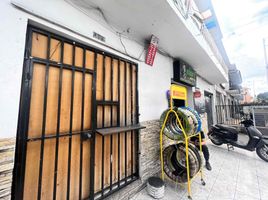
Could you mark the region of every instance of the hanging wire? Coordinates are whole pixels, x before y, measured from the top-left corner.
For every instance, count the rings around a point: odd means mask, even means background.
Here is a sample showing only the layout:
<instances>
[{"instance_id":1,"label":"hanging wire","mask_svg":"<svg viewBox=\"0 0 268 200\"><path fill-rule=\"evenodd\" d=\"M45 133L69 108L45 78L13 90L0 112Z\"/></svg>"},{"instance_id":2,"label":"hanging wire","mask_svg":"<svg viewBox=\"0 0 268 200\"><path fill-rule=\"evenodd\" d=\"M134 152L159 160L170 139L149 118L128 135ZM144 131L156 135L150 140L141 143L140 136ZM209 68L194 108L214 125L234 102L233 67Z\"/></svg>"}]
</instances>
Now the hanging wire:
<instances>
[{"instance_id":1,"label":"hanging wire","mask_svg":"<svg viewBox=\"0 0 268 200\"><path fill-rule=\"evenodd\" d=\"M145 62L145 60L142 60L140 59L143 54L143 53L145 50L145 45L138 41L128 37L128 36L123 33L128 32L129 32L129 30L125 31L120 31L113 26L111 24L107 18L105 14L101 8L97 6L92 6L88 5L87 8L88 9L90 9L98 11L102 17L106 25L108 25L113 33L118 37L126 55L133 57L133 56L128 53L125 45L122 40L122 37L127 38L125 39L131 40L143 46L143 49L138 58L136 56L135 59L141 62ZM66 2L74 8L78 10L87 16L90 17L86 11L82 9L78 6L73 3L72 1L68 0L63 0Z\"/></svg>"}]
</instances>

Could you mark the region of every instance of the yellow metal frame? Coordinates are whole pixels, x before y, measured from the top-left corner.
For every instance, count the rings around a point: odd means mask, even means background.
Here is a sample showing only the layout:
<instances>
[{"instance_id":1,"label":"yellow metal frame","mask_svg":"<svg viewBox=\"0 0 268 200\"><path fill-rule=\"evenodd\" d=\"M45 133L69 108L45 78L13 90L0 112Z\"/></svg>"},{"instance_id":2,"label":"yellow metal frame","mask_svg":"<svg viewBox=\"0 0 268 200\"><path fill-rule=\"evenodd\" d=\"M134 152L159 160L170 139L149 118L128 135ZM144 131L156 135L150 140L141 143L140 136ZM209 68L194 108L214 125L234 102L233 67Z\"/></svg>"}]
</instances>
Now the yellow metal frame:
<instances>
[{"instance_id":1,"label":"yellow metal frame","mask_svg":"<svg viewBox=\"0 0 268 200\"><path fill-rule=\"evenodd\" d=\"M202 141L201 134L200 132L196 134L189 136L187 136L187 135L178 116L178 115L173 109L173 99L178 99L177 97L173 98L174 90L176 90L181 86L171 85L170 90L170 109L167 113L163 124L161 128L160 135L160 152L161 172L161 177L164 182L164 171L163 152L163 131L165 127L168 117L171 113L174 113L181 129L183 133L184 137L184 141L186 150L186 158L187 178L187 184L188 198L192 199L191 198L191 181L197 176L195 175L191 180L190 176L189 159L189 150L188 145L189 147L189 141L191 137L199 136L199 144L200 152L202 152ZM199 174L200 172L201 177L201 181L204 186L205 184L205 183L203 179L203 175L202 164L201 167L198 173L196 174ZM185 98L182 98L182 100L188 100L187 99L187 94L185 90ZM187 101L186 101L186 105L187 105Z\"/></svg>"}]
</instances>

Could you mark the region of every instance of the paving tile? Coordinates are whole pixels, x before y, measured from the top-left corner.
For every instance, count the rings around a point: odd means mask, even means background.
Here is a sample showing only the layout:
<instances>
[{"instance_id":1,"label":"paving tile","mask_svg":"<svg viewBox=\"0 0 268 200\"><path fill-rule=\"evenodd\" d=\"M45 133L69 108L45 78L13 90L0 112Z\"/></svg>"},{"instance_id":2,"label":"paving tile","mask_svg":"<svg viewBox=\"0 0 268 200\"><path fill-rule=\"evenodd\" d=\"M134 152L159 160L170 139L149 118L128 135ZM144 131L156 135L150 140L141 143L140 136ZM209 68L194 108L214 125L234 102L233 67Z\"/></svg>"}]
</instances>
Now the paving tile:
<instances>
[{"instance_id":1,"label":"paving tile","mask_svg":"<svg viewBox=\"0 0 268 200\"><path fill-rule=\"evenodd\" d=\"M234 196L236 188L236 183L232 182L229 182L226 180L217 179L211 191L208 199L220 199L218 198L225 199L229 199L229 200L234 198Z\"/></svg>"},{"instance_id":2,"label":"paving tile","mask_svg":"<svg viewBox=\"0 0 268 200\"><path fill-rule=\"evenodd\" d=\"M239 184L238 183L236 192L244 194L251 197L260 198L260 193L259 188L257 188L249 187L243 184Z\"/></svg>"},{"instance_id":3,"label":"paving tile","mask_svg":"<svg viewBox=\"0 0 268 200\"><path fill-rule=\"evenodd\" d=\"M267 200L268 198L268 191L266 190L261 190L260 193L261 200Z\"/></svg>"},{"instance_id":4,"label":"paving tile","mask_svg":"<svg viewBox=\"0 0 268 200\"><path fill-rule=\"evenodd\" d=\"M236 191L234 200L260 200L260 198L259 194L257 194L253 196L251 196L242 192L238 191Z\"/></svg>"},{"instance_id":5,"label":"paving tile","mask_svg":"<svg viewBox=\"0 0 268 200\"><path fill-rule=\"evenodd\" d=\"M210 191L210 187L209 189L206 184L204 187L203 185L193 182L191 186L191 194L192 198L197 200L201 199L199 200L207 199L209 195ZM188 193L186 190L186 192L182 197L181 199L188 199Z\"/></svg>"},{"instance_id":6,"label":"paving tile","mask_svg":"<svg viewBox=\"0 0 268 200\"><path fill-rule=\"evenodd\" d=\"M230 169L229 171L227 170L223 171L220 171L220 172L217 177L217 181L218 179L225 182L234 183L236 183L238 178L238 174L237 174L238 172L237 171L233 172L232 170L232 173Z\"/></svg>"},{"instance_id":7,"label":"paving tile","mask_svg":"<svg viewBox=\"0 0 268 200\"><path fill-rule=\"evenodd\" d=\"M268 179L265 177L258 177L258 181L259 185L260 195L262 200L267 200L268 198Z\"/></svg>"},{"instance_id":8,"label":"paving tile","mask_svg":"<svg viewBox=\"0 0 268 200\"><path fill-rule=\"evenodd\" d=\"M208 200L233 200L234 194L229 195L229 194L222 193L224 194L222 194L218 192L213 192L208 198Z\"/></svg>"},{"instance_id":9,"label":"paving tile","mask_svg":"<svg viewBox=\"0 0 268 200\"><path fill-rule=\"evenodd\" d=\"M255 152L251 152L243 150L237 148L233 151L227 151L226 145L216 146L208 142L209 151L211 155L210 160L212 167L212 171L208 171L204 168L204 179L207 185L202 187L199 177L196 177L192 182L192 196L193 200L268 200L268 163L259 159ZM188 200L187 187L183 187L167 181L166 186L165 196L162 200L175 200L179 199L184 200ZM154 199L148 195L146 189L144 189L132 198L132 200L150 200Z\"/></svg>"}]
</instances>

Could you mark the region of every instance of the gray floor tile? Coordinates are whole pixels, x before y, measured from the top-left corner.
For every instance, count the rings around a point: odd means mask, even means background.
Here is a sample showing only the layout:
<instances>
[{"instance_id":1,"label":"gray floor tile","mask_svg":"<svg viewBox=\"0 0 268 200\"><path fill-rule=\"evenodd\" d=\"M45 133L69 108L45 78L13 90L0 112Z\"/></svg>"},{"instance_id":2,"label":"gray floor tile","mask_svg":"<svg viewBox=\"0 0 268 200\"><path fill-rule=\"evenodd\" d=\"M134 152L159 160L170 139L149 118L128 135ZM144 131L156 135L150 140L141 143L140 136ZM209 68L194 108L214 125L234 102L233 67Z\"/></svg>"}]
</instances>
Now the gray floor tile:
<instances>
[{"instance_id":1,"label":"gray floor tile","mask_svg":"<svg viewBox=\"0 0 268 200\"><path fill-rule=\"evenodd\" d=\"M268 198L268 190L261 190L260 192L261 200L267 200Z\"/></svg>"},{"instance_id":2,"label":"gray floor tile","mask_svg":"<svg viewBox=\"0 0 268 200\"><path fill-rule=\"evenodd\" d=\"M234 200L260 200L260 198L259 194L254 195L256 196L251 196L245 193L238 191L236 191Z\"/></svg>"},{"instance_id":3,"label":"gray floor tile","mask_svg":"<svg viewBox=\"0 0 268 200\"><path fill-rule=\"evenodd\" d=\"M192 182L192 186L191 188L193 200L268 200L268 163L263 161L257 157L256 153L243 150L237 148L233 151L227 151L226 145L218 146L213 145L208 141L208 145L211 155L210 160L212 167L212 171L208 171L204 168L204 179L206 183L206 187L201 185L199 177L196 177ZM184 200L188 200L187 187L181 187L171 182L167 184L164 200L175 200L179 199ZM133 200L150 200L154 198L147 195L146 189L145 189L131 199Z\"/></svg>"}]
</instances>

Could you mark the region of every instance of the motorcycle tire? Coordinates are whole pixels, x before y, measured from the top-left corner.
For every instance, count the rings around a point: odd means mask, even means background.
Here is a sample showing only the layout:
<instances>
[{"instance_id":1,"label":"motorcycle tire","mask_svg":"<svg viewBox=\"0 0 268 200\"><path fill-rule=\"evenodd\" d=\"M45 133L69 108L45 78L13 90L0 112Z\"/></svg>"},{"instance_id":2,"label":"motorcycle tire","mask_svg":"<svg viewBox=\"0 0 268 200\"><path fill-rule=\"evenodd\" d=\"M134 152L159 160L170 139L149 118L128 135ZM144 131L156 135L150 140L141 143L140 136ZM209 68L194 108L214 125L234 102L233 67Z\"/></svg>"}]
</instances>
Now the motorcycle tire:
<instances>
[{"instance_id":1,"label":"motorcycle tire","mask_svg":"<svg viewBox=\"0 0 268 200\"><path fill-rule=\"evenodd\" d=\"M167 176L171 179L176 182L183 183L187 182L187 172L185 164L186 163L180 160L184 158L182 156L183 154L185 158L185 145L182 143L178 143L180 144L172 145L166 147L163 153L164 157L164 171ZM189 156L190 176L191 178L200 170L201 164L195 152L191 150L192 148L193 147L189 148ZM180 158L177 157L179 156Z\"/></svg>"},{"instance_id":2,"label":"motorcycle tire","mask_svg":"<svg viewBox=\"0 0 268 200\"><path fill-rule=\"evenodd\" d=\"M196 133L198 124L197 120L194 114L190 111L186 109L182 108L178 108L177 111L182 113L183 115L187 116L187 119L189 123L189 128L187 132L186 130L187 135L191 135Z\"/></svg>"},{"instance_id":3,"label":"motorcycle tire","mask_svg":"<svg viewBox=\"0 0 268 200\"><path fill-rule=\"evenodd\" d=\"M196 110L192 109L191 107L185 106L186 107L182 107L182 108L187 110L191 112L195 117L196 118L197 128L196 132L200 132L202 128L202 122L200 117Z\"/></svg>"},{"instance_id":4,"label":"motorcycle tire","mask_svg":"<svg viewBox=\"0 0 268 200\"><path fill-rule=\"evenodd\" d=\"M199 151L196 147L196 146L190 143L188 144L189 152L189 158L190 156L194 157L195 162L194 163L195 167L195 171L193 173L194 175L200 171L202 165L202 161L201 157L199 153ZM179 152L177 149L176 157L177 155L178 164L182 167L186 169L186 165L185 152L186 154L185 144L183 143L178 143L181 144L176 146L181 149L180 150ZM184 157L184 159L180 159L183 157ZM179 154L182 153L184 154Z\"/></svg>"},{"instance_id":5,"label":"motorcycle tire","mask_svg":"<svg viewBox=\"0 0 268 200\"><path fill-rule=\"evenodd\" d=\"M256 148L256 152L259 157L263 160L267 162L268 162L268 145L263 145L261 146Z\"/></svg>"},{"instance_id":6,"label":"motorcycle tire","mask_svg":"<svg viewBox=\"0 0 268 200\"><path fill-rule=\"evenodd\" d=\"M174 140L182 140L184 136L183 135L182 131L176 119L176 117L174 113L170 113L170 114L167 120L166 125L164 128L163 132L169 139ZM186 115L175 108L174 109L179 117L184 123L183 122L184 129L186 133L190 132L191 125ZM169 110L170 109L166 109L162 114L160 118L160 127L163 124L167 113Z\"/></svg>"}]
</instances>

